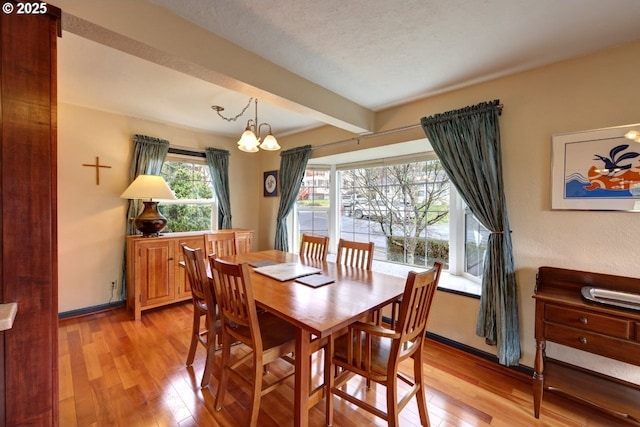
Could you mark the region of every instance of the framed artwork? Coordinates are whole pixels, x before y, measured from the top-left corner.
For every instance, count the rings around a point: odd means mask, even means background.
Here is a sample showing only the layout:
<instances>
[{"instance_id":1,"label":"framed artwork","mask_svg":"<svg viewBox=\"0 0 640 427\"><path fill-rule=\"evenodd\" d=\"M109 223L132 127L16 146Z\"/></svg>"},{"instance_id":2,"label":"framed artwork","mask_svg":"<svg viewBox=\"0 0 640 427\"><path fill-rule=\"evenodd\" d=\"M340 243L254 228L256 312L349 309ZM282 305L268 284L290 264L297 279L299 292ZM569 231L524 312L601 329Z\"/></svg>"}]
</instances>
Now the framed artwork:
<instances>
[{"instance_id":1,"label":"framed artwork","mask_svg":"<svg viewBox=\"0 0 640 427\"><path fill-rule=\"evenodd\" d=\"M278 196L278 170L264 172L264 177L263 184L264 194L263 192L264 197L274 196Z\"/></svg>"},{"instance_id":2,"label":"framed artwork","mask_svg":"<svg viewBox=\"0 0 640 427\"><path fill-rule=\"evenodd\" d=\"M552 135L552 209L599 210L621 210L630 211L640 209L640 151L640 123L638 124L571 133Z\"/></svg>"}]
</instances>

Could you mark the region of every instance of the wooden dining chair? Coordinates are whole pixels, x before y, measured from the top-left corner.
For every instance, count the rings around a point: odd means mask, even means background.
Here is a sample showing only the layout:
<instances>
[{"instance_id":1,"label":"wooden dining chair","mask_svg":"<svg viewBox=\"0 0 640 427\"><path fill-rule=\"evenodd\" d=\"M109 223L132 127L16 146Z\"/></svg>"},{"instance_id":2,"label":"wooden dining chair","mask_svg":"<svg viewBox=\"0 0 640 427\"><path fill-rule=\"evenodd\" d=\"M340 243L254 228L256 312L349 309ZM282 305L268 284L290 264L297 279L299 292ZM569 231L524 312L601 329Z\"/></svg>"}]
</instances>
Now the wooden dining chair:
<instances>
[{"instance_id":1,"label":"wooden dining chair","mask_svg":"<svg viewBox=\"0 0 640 427\"><path fill-rule=\"evenodd\" d=\"M206 387L209 383L214 364L214 353L219 347L221 328L221 323L216 308L216 303L212 283L207 274L206 267L206 259L201 248L191 248L182 243L182 247L187 277L190 283L193 303L193 318L191 342L187 358L186 365L190 367L193 363L198 343L202 344L207 352L204 371L201 382L201 387ZM205 319L203 328L201 320L203 316Z\"/></svg>"},{"instance_id":2,"label":"wooden dining chair","mask_svg":"<svg viewBox=\"0 0 640 427\"><path fill-rule=\"evenodd\" d=\"M329 242L329 237L325 236L317 236L306 234L302 234L299 255L308 258L326 261L327 257Z\"/></svg>"},{"instance_id":3,"label":"wooden dining chair","mask_svg":"<svg viewBox=\"0 0 640 427\"><path fill-rule=\"evenodd\" d=\"M372 271L372 266L375 246L373 242L359 242L340 239L338 245L336 262L348 266ZM382 310L376 310L369 314L369 318L373 320L378 324L382 324Z\"/></svg>"},{"instance_id":4,"label":"wooden dining chair","mask_svg":"<svg viewBox=\"0 0 640 427\"><path fill-rule=\"evenodd\" d=\"M340 239L338 244L337 257L336 262L340 264L363 269L370 270L372 269L372 265L374 253L374 242L361 242L349 241L344 239Z\"/></svg>"},{"instance_id":5,"label":"wooden dining chair","mask_svg":"<svg viewBox=\"0 0 640 427\"><path fill-rule=\"evenodd\" d=\"M348 333L337 337L331 335L327 345L330 356L325 361L325 383L327 387L326 415L327 425L332 425L333 417L333 395L340 397L357 406L385 420L389 426L397 427L399 413L412 398L416 396L421 425L429 427L429 421L424 389L423 370L423 349L429 312L442 267L440 263L436 263L432 269L421 273L409 272L406 283L400 310L398 326L396 330L389 329L370 323L357 322L349 326ZM375 398L366 400L361 389L356 389L354 394L349 394L347 387L342 388L355 374L386 387L386 412L375 405ZM399 371L399 365L408 358L413 358L413 379ZM410 385L409 391L398 402L398 379ZM335 376L336 366L340 372Z\"/></svg>"},{"instance_id":6,"label":"wooden dining chair","mask_svg":"<svg viewBox=\"0 0 640 427\"><path fill-rule=\"evenodd\" d=\"M234 255L236 254L236 250L235 233L232 231L225 231L223 230L218 232L205 234L206 245L207 251L207 255L214 254L218 257Z\"/></svg>"},{"instance_id":7,"label":"wooden dining chair","mask_svg":"<svg viewBox=\"0 0 640 427\"><path fill-rule=\"evenodd\" d=\"M241 231L234 231L235 241L235 248L236 254L241 254L248 253L253 251L253 231L247 230Z\"/></svg>"},{"instance_id":8,"label":"wooden dining chair","mask_svg":"<svg viewBox=\"0 0 640 427\"><path fill-rule=\"evenodd\" d=\"M214 287L222 322L222 372L215 402L215 409L220 411L225 395L229 376L250 387L249 408L249 423L241 423L236 420L238 425L256 426L259 412L261 397L279 386L288 378L294 374L294 370L263 387L263 376L266 365L281 358L292 364L295 362L291 357L295 348L295 330L293 325L267 311L257 312L247 263L236 264L223 261L210 255L209 259L214 279ZM239 342L253 350L232 364L230 351L232 344ZM251 377L247 378L239 368L251 359L252 363Z\"/></svg>"}]
</instances>

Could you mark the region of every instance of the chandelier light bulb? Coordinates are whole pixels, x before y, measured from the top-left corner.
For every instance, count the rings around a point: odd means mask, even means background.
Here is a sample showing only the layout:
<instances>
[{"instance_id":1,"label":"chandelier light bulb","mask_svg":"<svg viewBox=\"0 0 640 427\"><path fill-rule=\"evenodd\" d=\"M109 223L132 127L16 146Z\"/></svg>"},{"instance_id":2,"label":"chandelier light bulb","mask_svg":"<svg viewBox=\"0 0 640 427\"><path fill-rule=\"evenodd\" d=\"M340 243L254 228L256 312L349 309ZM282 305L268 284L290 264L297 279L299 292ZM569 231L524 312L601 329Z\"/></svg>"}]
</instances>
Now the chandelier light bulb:
<instances>
[{"instance_id":1,"label":"chandelier light bulb","mask_svg":"<svg viewBox=\"0 0 640 427\"><path fill-rule=\"evenodd\" d=\"M239 147L243 146L248 147L256 146L256 148L259 144L259 143L253 131L248 128L243 132L238 142Z\"/></svg>"},{"instance_id":2,"label":"chandelier light bulb","mask_svg":"<svg viewBox=\"0 0 640 427\"><path fill-rule=\"evenodd\" d=\"M275 137L271 134L267 135L262 143L259 147L264 150L271 151L276 151L280 149L281 148L278 143Z\"/></svg>"}]
</instances>

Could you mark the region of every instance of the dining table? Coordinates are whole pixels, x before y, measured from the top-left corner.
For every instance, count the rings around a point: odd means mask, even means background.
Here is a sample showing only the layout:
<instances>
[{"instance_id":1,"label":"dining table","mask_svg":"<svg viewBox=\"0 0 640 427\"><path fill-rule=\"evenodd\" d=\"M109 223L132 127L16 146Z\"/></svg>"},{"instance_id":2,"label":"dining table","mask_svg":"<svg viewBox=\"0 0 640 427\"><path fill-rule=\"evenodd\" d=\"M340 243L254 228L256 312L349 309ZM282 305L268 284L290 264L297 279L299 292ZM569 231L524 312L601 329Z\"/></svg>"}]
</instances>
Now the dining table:
<instances>
[{"instance_id":1,"label":"dining table","mask_svg":"<svg viewBox=\"0 0 640 427\"><path fill-rule=\"evenodd\" d=\"M294 408L293 423L295 427L306 427L309 423L309 411L325 396L331 396L322 383L312 388L311 373L313 353L321 348L331 334L343 331L351 324L373 311L388 305L402 295L406 282L404 278L343 265L338 263L317 260L278 250L267 250L221 257L222 260L237 263L248 263L252 288L257 306L282 318L294 326L296 331L295 338ZM283 281L256 272L250 264L265 263L297 263L317 268L321 275L330 277L334 282L317 287L312 287L298 282L294 279Z\"/></svg>"}]
</instances>

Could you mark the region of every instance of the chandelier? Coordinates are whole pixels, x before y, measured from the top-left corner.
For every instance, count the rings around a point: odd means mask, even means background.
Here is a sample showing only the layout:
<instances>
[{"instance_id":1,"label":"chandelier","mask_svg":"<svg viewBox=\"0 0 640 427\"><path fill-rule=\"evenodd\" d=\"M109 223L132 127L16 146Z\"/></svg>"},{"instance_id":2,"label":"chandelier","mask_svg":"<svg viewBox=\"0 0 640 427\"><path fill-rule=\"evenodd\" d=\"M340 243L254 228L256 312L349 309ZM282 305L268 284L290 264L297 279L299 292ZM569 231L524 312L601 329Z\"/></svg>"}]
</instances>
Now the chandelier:
<instances>
[{"instance_id":1,"label":"chandelier","mask_svg":"<svg viewBox=\"0 0 640 427\"><path fill-rule=\"evenodd\" d=\"M261 123L258 122L258 99L250 98L249 102L240 114L232 118L225 117L219 113L225 109L215 105L211 107L220 117L228 121L233 121L242 116L250 104L254 99L255 110L255 114L254 118L248 120L245 130L238 141L238 148L242 151L253 153L258 152L259 148L268 151L276 151L281 148L276 139L272 134L271 125L265 122ZM264 126L268 128L263 140L261 131Z\"/></svg>"}]
</instances>

